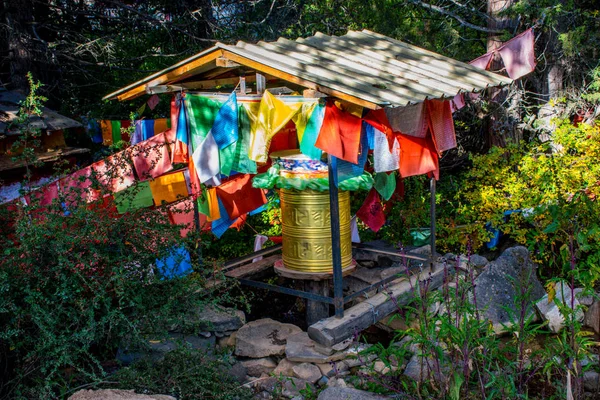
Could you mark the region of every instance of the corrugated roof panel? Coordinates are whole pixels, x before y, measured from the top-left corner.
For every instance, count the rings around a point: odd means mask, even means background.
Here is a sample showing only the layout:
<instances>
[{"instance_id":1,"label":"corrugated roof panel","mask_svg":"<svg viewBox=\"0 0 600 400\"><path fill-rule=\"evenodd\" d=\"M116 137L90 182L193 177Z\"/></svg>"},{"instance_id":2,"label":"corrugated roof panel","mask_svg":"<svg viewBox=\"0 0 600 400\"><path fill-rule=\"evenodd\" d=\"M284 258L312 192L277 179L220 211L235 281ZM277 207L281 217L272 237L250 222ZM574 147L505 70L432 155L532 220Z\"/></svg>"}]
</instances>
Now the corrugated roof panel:
<instances>
[{"instance_id":1,"label":"corrugated roof panel","mask_svg":"<svg viewBox=\"0 0 600 400\"><path fill-rule=\"evenodd\" d=\"M423 101L428 98L450 98L461 92L481 91L488 87L508 84L513 81L508 78L397 40L366 30L361 31L349 31L345 36L333 37L318 33L311 37L292 41L282 38L275 42L262 42L251 44L239 41L235 46L218 43L214 47L162 71L111 94L106 98L114 98L125 93L124 98L137 96L136 87L146 84L153 85L153 79L175 70L205 54L216 51L222 51L229 57L256 70L278 75L284 79L362 104L366 104L370 107L402 106Z\"/></svg>"}]
</instances>

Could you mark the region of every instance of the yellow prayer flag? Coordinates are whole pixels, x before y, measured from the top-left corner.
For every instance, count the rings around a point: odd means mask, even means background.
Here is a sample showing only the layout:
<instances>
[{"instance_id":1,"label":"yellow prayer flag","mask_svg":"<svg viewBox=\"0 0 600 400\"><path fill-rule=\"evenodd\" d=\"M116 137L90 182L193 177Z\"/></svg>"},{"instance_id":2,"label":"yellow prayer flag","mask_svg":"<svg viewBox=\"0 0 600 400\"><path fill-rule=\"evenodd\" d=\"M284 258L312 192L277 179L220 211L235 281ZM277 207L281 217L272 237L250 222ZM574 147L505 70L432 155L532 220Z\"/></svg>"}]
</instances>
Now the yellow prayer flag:
<instances>
[{"instance_id":1,"label":"yellow prayer flag","mask_svg":"<svg viewBox=\"0 0 600 400\"><path fill-rule=\"evenodd\" d=\"M171 203L189 195L185 179L184 173L180 171L175 173L161 176L149 182L155 205L160 205L164 202Z\"/></svg>"},{"instance_id":2,"label":"yellow prayer flag","mask_svg":"<svg viewBox=\"0 0 600 400\"><path fill-rule=\"evenodd\" d=\"M268 156L267 152L271 141L274 135L288 123L301 107L303 103L285 104L282 100L278 99L269 92L265 91L260 103L257 115L255 119L251 117L251 141L249 151L249 159L259 162L266 162Z\"/></svg>"},{"instance_id":3,"label":"yellow prayer flag","mask_svg":"<svg viewBox=\"0 0 600 400\"><path fill-rule=\"evenodd\" d=\"M301 143L303 138L304 132L306 128L309 119L317 104L317 102L303 103L301 108L299 112L294 115L293 120L296 127L298 142Z\"/></svg>"},{"instance_id":4,"label":"yellow prayer flag","mask_svg":"<svg viewBox=\"0 0 600 400\"><path fill-rule=\"evenodd\" d=\"M207 221L213 221L217 220L221 218L218 200L216 187L210 187L212 188L207 188L206 193L209 211L209 215L207 217Z\"/></svg>"}]
</instances>

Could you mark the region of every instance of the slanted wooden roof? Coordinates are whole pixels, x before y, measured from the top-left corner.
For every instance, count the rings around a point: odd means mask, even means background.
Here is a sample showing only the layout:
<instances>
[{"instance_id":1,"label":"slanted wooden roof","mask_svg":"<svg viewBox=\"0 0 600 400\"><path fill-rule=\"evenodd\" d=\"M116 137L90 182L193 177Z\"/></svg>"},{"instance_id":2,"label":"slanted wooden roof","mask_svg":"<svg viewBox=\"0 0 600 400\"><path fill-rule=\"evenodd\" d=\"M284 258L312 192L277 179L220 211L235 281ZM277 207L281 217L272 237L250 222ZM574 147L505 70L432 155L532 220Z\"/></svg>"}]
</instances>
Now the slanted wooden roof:
<instances>
[{"instance_id":1,"label":"slanted wooden roof","mask_svg":"<svg viewBox=\"0 0 600 400\"><path fill-rule=\"evenodd\" d=\"M329 36L319 33L313 36L293 41L281 38L275 42L246 43L241 41L234 45L220 43L172 66L105 96L104 99L128 100L147 93L155 93L154 88L167 85L177 85L189 89L214 89L250 72L258 72L266 75L268 79L285 81L305 88L314 89L328 95L373 109L389 106L403 106L435 98L452 98L460 92L479 92L489 87L510 84L511 79L394 39L367 30L351 31L342 36Z\"/></svg>"},{"instance_id":2,"label":"slanted wooden roof","mask_svg":"<svg viewBox=\"0 0 600 400\"><path fill-rule=\"evenodd\" d=\"M12 135L20 133L18 125L9 127L17 118L20 106L20 102L25 100L26 97L22 94L15 91L0 90L0 134ZM34 129L53 131L61 130L71 128L82 127L81 123L62 115L46 107L42 107L42 117L31 117L30 126Z\"/></svg>"}]
</instances>

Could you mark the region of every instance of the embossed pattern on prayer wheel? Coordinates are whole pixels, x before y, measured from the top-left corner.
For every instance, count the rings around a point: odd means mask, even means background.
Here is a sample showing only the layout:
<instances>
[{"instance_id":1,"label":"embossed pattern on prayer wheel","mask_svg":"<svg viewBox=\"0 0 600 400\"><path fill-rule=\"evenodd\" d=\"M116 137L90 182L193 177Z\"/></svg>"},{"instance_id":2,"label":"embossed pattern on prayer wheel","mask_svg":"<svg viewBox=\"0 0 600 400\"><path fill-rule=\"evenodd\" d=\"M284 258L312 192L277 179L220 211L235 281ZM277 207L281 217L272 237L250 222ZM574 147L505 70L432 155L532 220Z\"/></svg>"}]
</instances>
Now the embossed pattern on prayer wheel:
<instances>
[{"instance_id":1,"label":"embossed pattern on prayer wheel","mask_svg":"<svg viewBox=\"0 0 600 400\"><path fill-rule=\"evenodd\" d=\"M332 253L329 196L328 192L320 192L308 189L301 191L290 189L280 189L281 212L283 243L283 263L286 268L303 272L318 273L331 273L333 269L332 264ZM339 191L340 238L342 269L350 266L352 262L350 200L349 192Z\"/></svg>"}]
</instances>

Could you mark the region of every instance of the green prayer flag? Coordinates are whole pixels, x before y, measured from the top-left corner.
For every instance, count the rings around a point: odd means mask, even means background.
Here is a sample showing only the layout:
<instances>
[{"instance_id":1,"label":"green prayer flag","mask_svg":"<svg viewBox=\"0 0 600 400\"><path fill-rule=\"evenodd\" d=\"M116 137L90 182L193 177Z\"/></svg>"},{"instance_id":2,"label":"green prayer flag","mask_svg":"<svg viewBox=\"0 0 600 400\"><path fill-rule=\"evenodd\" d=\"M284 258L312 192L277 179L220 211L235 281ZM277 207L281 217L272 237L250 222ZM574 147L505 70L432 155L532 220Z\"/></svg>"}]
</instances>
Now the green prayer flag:
<instances>
[{"instance_id":1,"label":"green prayer flag","mask_svg":"<svg viewBox=\"0 0 600 400\"><path fill-rule=\"evenodd\" d=\"M245 107L240 105L238 114L239 118L239 128L238 141L234 145L236 146L235 150L233 163L231 168L235 171L242 173L253 174L257 174L257 169L256 162L250 159L248 155L248 149L250 145L251 138L250 133L251 123Z\"/></svg>"},{"instance_id":2,"label":"green prayer flag","mask_svg":"<svg viewBox=\"0 0 600 400\"><path fill-rule=\"evenodd\" d=\"M121 133L121 121L119 120L114 120L112 121L111 122L112 134L113 144L115 144L122 140Z\"/></svg>"},{"instance_id":3,"label":"green prayer flag","mask_svg":"<svg viewBox=\"0 0 600 400\"><path fill-rule=\"evenodd\" d=\"M198 95L186 94L185 100L186 110L188 117L192 149L195 150L206 136L212 127L217 114L222 104L213 100Z\"/></svg>"},{"instance_id":4,"label":"green prayer flag","mask_svg":"<svg viewBox=\"0 0 600 400\"><path fill-rule=\"evenodd\" d=\"M202 192L201 196L198 196L197 200L198 208L198 212L204 215L209 216L210 216L210 209L208 201L207 194L205 189L203 189Z\"/></svg>"},{"instance_id":5,"label":"green prayer flag","mask_svg":"<svg viewBox=\"0 0 600 400\"><path fill-rule=\"evenodd\" d=\"M141 208L149 207L155 204L154 203L152 193L150 187L149 181L142 181L144 182L139 182L135 185L114 194L115 202L118 212L122 214L128 212Z\"/></svg>"},{"instance_id":6,"label":"green prayer flag","mask_svg":"<svg viewBox=\"0 0 600 400\"><path fill-rule=\"evenodd\" d=\"M394 171L388 175L388 174L384 172L380 172L375 175L374 182L374 186L377 191L382 197L387 202L392 196L396 188L396 179Z\"/></svg>"}]
</instances>

